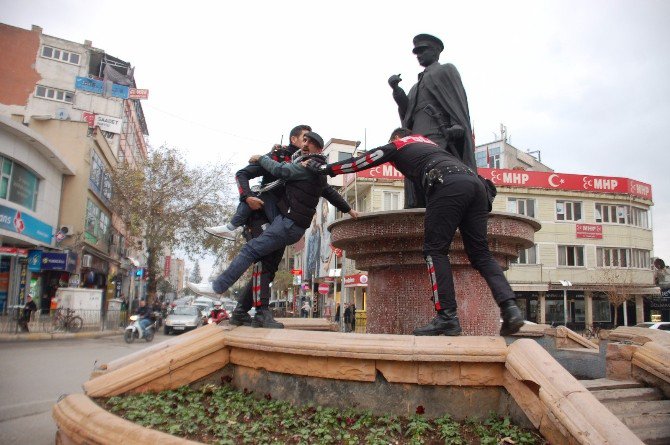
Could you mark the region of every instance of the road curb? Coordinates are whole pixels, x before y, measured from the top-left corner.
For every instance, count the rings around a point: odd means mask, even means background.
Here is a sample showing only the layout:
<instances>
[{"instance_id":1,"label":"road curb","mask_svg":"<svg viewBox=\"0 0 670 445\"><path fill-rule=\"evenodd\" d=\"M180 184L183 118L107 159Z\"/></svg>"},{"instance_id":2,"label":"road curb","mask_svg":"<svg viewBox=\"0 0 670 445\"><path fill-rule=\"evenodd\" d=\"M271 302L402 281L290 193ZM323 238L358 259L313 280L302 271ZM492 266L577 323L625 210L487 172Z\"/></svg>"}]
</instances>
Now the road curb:
<instances>
[{"instance_id":1,"label":"road curb","mask_svg":"<svg viewBox=\"0 0 670 445\"><path fill-rule=\"evenodd\" d=\"M87 339L99 338L118 335L123 335L124 330L120 330L116 331L102 331L73 333L28 333L6 334L0 334L0 342L32 341L62 340Z\"/></svg>"}]
</instances>

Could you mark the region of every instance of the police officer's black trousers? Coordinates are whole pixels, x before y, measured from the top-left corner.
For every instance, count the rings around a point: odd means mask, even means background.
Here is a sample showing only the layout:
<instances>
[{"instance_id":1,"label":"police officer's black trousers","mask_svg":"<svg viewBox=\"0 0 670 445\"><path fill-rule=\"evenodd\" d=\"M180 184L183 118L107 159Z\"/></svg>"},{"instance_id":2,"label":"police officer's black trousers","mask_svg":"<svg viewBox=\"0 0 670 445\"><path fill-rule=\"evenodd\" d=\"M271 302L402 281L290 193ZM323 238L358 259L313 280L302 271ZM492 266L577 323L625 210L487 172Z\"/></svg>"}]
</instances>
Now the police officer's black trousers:
<instances>
[{"instance_id":1,"label":"police officer's black trousers","mask_svg":"<svg viewBox=\"0 0 670 445\"><path fill-rule=\"evenodd\" d=\"M499 265L489 251L487 238L488 203L485 189L481 181L476 176L458 173L443 175L443 183L434 185L428 192L425 220L424 254L430 267L431 260L435 271L434 275L438 298L435 302L435 309L456 309L455 288L448 254L456 229L460 230L466 252L472 265L485 279L498 305L507 300L514 298L514 294Z\"/></svg>"}]
</instances>

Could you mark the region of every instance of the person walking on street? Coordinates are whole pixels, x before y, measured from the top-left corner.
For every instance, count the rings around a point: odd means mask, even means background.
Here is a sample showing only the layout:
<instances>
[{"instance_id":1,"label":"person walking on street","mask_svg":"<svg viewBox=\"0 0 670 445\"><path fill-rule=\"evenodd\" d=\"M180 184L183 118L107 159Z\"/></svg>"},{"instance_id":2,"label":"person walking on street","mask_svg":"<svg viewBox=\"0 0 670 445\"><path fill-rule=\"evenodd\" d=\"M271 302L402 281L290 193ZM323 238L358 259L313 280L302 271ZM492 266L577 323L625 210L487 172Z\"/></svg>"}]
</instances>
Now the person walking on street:
<instances>
[{"instance_id":1,"label":"person walking on street","mask_svg":"<svg viewBox=\"0 0 670 445\"><path fill-rule=\"evenodd\" d=\"M37 311L37 307L30 294L28 294L26 298L26 302L23 308L23 312L21 316L20 322L21 330L25 332L29 332L28 322L29 323L33 312Z\"/></svg>"},{"instance_id":2,"label":"person walking on street","mask_svg":"<svg viewBox=\"0 0 670 445\"><path fill-rule=\"evenodd\" d=\"M487 187L477 174L455 157L424 136L414 134L406 128L398 128L392 132L389 144L370 150L358 157L326 165L318 165L308 161L303 164L317 173L335 175L361 171L388 162L393 162L396 168L413 182L420 183L426 194L426 204L423 253L426 261L433 291L432 298L436 315L429 323L414 330L414 335L460 335L462 331L458 317L453 278L448 254L455 232L459 229L467 255L473 267L484 277L501 312L502 324L500 335L504 336L517 333L524 323L523 316L515 301L515 296L500 266L490 253L487 237L488 214L491 209L490 194Z\"/></svg>"}]
</instances>

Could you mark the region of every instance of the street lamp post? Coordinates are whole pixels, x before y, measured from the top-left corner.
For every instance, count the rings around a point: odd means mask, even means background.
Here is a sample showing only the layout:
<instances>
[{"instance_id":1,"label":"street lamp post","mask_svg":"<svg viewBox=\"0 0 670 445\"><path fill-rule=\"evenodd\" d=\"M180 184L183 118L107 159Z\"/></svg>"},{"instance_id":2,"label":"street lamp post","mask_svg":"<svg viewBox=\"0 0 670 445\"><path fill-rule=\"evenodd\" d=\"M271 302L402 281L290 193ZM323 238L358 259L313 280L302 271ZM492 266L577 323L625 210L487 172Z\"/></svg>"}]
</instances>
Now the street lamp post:
<instances>
[{"instance_id":1,"label":"street lamp post","mask_svg":"<svg viewBox=\"0 0 670 445\"><path fill-rule=\"evenodd\" d=\"M567 288L572 286L571 282L567 280L559 280L561 284L564 288L563 294L564 304L564 323L567 328L568 317L568 313L567 292Z\"/></svg>"}]
</instances>

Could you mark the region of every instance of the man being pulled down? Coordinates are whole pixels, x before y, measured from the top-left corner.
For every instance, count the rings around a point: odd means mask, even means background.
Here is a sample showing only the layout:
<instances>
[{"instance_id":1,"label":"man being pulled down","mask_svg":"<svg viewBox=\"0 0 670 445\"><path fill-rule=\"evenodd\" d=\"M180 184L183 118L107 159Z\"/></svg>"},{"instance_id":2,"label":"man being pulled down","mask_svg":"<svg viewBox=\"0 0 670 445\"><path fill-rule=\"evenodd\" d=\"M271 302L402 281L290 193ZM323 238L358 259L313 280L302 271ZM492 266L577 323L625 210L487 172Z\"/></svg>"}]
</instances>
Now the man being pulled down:
<instances>
[{"instance_id":1,"label":"man being pulled down","mask_svg":"<svg viewBox=\"0 0 670 445\"><path fill-rule=\"evenodd\" d=\"M389 144L373 149L358 157L327 165L307 161L305 165L316 172L333 176L367 169L391 161L398 170L415 183L420 182L426 194L425 230L423 250L433 289L432 301L437 314L427 325L414 329L414 335L460 335L462 330L458 319L453 278L448 254L456 229L460 230L466 252L472 265L485 279L501 312L503 321L500 335L510 335L518 331L524 323L522 315L516 304L514 294L499 265L490 253L487 240L487 225L489 202L485 185L474 172L458 159L424 136L411 134L408 129L400 128L393 131Z\"/></svg>"}]
</instances>

